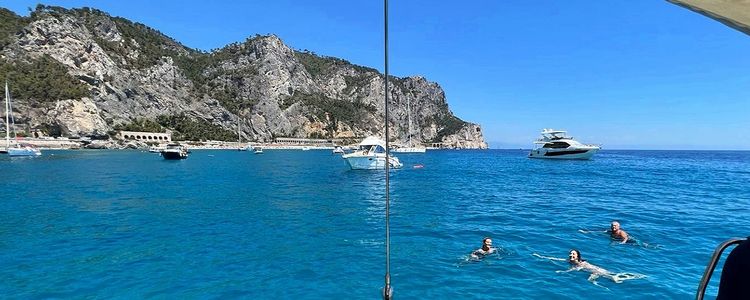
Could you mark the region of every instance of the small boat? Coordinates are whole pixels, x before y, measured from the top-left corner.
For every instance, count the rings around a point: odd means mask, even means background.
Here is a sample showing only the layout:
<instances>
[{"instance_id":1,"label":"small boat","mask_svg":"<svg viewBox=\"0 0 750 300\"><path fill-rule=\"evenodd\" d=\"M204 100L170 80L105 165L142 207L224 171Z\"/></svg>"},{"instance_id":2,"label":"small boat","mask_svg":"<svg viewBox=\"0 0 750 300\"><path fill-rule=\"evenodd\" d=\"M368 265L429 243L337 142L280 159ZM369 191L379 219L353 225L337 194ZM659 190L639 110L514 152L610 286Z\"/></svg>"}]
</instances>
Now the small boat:
<instances>
[{"instance_id":1,"label":"small boat","mask_svg":"<svg viewBox=\"0 0 750 300\"><path fill-rule=\"evenodd\" d=\"M168 144L165 149L161 150L161 154L164 159L169 160L173 160L186 159L188 156L188 152L187 148L179 144Z\"/></svg>"},{"instance_id":2,"label":"small boat","mask_svg":"<svg viewBox=\"0 0 750 300\"><path fill-rule=\"evenodd\" d=\"M406 146L408 147L401 147L395 148L391 150L392 152L401 153L424 153L426 152L426 148L422 147L412 147Z\"/></svg>"},{"instance_id":3,"label":"small boat","mask_svg":"<svg viewBox=\"0 0 750 300\"><path fill-rule=\"evenodd\" d=\"M255 147L254 150L254 154L263 154L263 150L262 147Z\"/></svg>"},{"instance_id":4,"label":"small boat","mask_svg":"<svg viewBox=\"0 0 750 300\"><path fill-rule=\"evenodd\" d=\"M583 144L566 135L566 131L555 130L551 129L542 129L541 137L534 142L535 146L527 156L530 158L561 159L569 159L588 160L597 152L602 148L598 145Z\"/></svg>"},{"instance_id":5,"label":"small boat","mask_svg":"<svg viewBox=\"0 0 750 300\"><path fill-rule=\"evenodd\" d=\"M20 145L16 147L12 147L8 148L7 152L9 156L39 156L43 153L37 148L30 145Z\"/></svg>"},{"instance_id":6,"label":"small boat","mask_svg":"<svg viewBox=\"0 0 750 300\"><path fill-rule=\"evenodd\" d=\"M302 151L309 151L311 148L308 146L303 146L302 149Z\"/></svg>"},{"instance_id":7,"label":"small boat","mask_svg":"<svg viewBox=\"0 0 750 300\"><path fill-rule=\"evenodd\" d=\"M343 154L345 153L344 149L340 146L336 146L333 150L332 153L335 154Z\"/></svg>"},{"instance_id":8,"label":"small boat","mask_svg":"<svg viewBox=\"0 0 750 300\"><path fill-rule=\"evenodd\" d=\"M342 156L342 158L346 160L351 169L385 169L386 159L386 150L385 142L377 137L370 136L366 138L360 143L357 151ZM393 168L400 168L404 165L399 161L397 157L391 156L390 155L389 166Z\"/></svg>"}]
</instances>

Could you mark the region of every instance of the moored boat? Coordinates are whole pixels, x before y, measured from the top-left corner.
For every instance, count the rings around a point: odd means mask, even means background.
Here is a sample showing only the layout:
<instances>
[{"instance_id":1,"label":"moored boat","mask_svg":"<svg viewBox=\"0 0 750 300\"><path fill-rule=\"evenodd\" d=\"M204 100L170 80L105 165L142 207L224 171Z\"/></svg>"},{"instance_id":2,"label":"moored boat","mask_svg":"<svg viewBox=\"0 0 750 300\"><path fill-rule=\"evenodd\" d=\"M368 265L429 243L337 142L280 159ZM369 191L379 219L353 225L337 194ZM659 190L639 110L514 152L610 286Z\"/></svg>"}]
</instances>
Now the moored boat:
<instances>
[{"instance_id":1,"label":"moored boat","mask_svg":"<svg viewBox=\"0 0 750 300\"><path fill-rule=\"evenodd\" d=\"M542 130L541 137L534 142L535 146L527 156L530 158L561 159L569 159L588 160L597 152L602 148L598 145L583 144L568 136L566 131L547 129Z\"/></svg>"},{"instance_id":2,"label":"moored boat","mask_svg":"<svg viewBox=\"0 0 750 300\"><path fill-rule=\"evenodd\" d=\"M169 160L173 160L186 159L188 156L188 152L187 148L179 144L168 144L165 149L161 150L161 154L164 159Z\"/></svg>"},{"instance_id":3,"label":"moored boat","mask_svg":"<svg viewBox=\"0 0 750 300\"><path fill-rule=\"evenodd\" d=\"M10 156L38 156L42 155L41 151L37 148L30 145L20 145L15 147L11 147L7 149L7 154Z\"/></svg>"},{"instance_id":4,"label":"moored boat","mask_svg":"<svg viewBox=\"0 0 750 300\"><path fill-rule=\"evenodd\" d=\"M13 128L15 128L14 120L12 116L12 106L8 87L8 83L6 81L5 86L5 98L6 118L5 122L6 126L6 147L4 152L11 156L39 156L42 154L40 150L32 145L22 145L18 144L11 146L10 138L11 124L13 124ZM13 130L14 138L17 138L15 129Z\"/></svg>"},{"instance_id":5,"label":"moored boat","mask_svg":"<svg viewBox=\"0 0 750 300\"><path fill-rule=\"evenodd\" d=\"M386 146L384 141L376 137L371 136L365 139L360 143L357 151L342 156L347 162L351 169L385 169L386 159ZM391 168L401 168L403 165L397 157L391 156L388 162Z\"/></svg>"}]
</instances>

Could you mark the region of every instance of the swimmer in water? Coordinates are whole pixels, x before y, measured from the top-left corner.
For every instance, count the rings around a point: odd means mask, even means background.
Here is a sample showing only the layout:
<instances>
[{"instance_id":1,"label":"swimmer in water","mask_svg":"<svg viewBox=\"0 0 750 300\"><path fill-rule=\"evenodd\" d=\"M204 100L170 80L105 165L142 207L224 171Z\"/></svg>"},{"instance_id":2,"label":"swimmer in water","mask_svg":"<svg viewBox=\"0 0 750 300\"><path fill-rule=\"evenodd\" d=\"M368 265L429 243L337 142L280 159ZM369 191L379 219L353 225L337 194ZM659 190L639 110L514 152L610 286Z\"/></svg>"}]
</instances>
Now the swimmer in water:
<instances>
[{"instance_id":1,"label":"swimmer in water","mask_svg":"<svg viewBox=\"0 0 750 300\"><path fill-rule=\"evenodd\" d=\"M620 224L620 223L616 221L612 221L611 224L610 230L606 232L609 233L611 238L617 240L621 240L621 244L623 244L627 243L629 239L629 235L625 231L621 229Z\"/></svg>"},{"instance_id":2,"label":"swimmer in water","mask_svg":"<svg viewBox=\"0 0 750 300\"><path fill-rule=\"evenodd\" d=\"M483 243L482 247L476 250L471 253L471 258L474 259L480 259L487 255L492 254L497 252L497 248L493 248L492 245L492 240L490 237L486 237L483 239Z\"/></svg>"},{"instance_id":3,"label":"swimmer in water","mask_svg":"<svg viewBox=\"0 0 750 300\"><path fill-rule=\"evenodd\" d=\"M567 261L570 265L570 269L563 271L556 271L559 273L574 271L586 271L591 273L588 280L596 285L596 278L603 277L609 279L616 283L620 283L625 280L632 279L644 278L646 275L627 273L614 273L592 264L581 258L580 250L571 249ZM547 258L538 255L538 257ZM553 257L548 259L554 259Z\"/></svg>"}]
</instances>

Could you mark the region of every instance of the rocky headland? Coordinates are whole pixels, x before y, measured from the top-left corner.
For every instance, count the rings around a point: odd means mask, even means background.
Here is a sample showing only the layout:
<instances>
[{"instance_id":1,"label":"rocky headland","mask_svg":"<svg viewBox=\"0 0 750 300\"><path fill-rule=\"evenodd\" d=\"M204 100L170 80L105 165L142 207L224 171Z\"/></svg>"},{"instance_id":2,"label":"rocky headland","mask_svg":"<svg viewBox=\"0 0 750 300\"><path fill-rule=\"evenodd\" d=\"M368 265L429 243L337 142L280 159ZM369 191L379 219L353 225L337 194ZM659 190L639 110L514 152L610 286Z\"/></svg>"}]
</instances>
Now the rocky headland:
<instances>
[{"instance_id":1,"label":"rocky headland","mask_svg":"<svg viewBox=\"0 0 750 300\"><path fill-rule=\"evenodd\" d=\"M34 136L88 137L105 140L116 136L117 130L160 132L171 130L175 140L237 140L237 123L241 123L243 141L269 142L278 137L355 139L371 135L384 135L384 75L371 68L352 64L345 60L292 49L274 35L257 35L209 52L191 49L152 28L92 8L69 9L39 5L28 17L21 17L9 10L0 7L0 76L9 80L18 130ZM444 92L438 84L418 76L401 78L389 77L389 120L395 142L405 142L410 135L415 143L439 143L450 148L486 148L480 125L459 120L449 109ZM407 101L411 112L412 132L408 130Z\"/></svg>"}]
</instances>

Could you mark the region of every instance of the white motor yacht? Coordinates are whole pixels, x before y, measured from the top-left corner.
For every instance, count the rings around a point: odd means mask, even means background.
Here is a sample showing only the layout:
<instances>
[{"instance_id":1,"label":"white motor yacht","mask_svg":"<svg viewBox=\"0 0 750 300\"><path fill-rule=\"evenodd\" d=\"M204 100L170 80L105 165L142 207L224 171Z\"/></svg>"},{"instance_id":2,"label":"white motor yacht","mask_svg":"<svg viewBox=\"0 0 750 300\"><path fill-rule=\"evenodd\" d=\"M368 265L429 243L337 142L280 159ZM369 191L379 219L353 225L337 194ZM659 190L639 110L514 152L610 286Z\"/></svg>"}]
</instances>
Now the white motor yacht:
<instances>
[{"instance_id":1,"label":"white motor yacht","mask_svg":"<svg viewBox=\"0 0 750 300\"><path fill-rule=\"evenodd\" d=\"M386 147L384 141L376 137L366 137L359 145L359 149L354 152L342 156L347 162L352 169L384 169L386 161ZM395 157L391 155L389 163L391 168L400 168L404 165Z\"/></svg>"},{"instance_id":2,"label":"white motor yacht","mask_svg":"<svg viewBox=\"0 0 750 300\"><path fill-rule=\"evenodd\" d=\"M335 147L332 151L333 154L343 154L345 153L344 149L340 146L335 146Z\"/></svg>"},{"instance_id":3,"label":"white motor yacht","mask_svg":"<svg viewBox=\"0 0 750 300\"><path fill-rule=\"evenodd\" d=\"M542 129L541 137L534 142L535 146L527 156L530 158L563 159L576 159L585 160L589 159L602 148L598 145L583 144L566 135L566 131L555 130L551 129Z\"/></svg>"},{"instance_id":4,"label":"white motor yacht","mask_svg":"<svg viewBox=\"0 0 750 300\"><path fill-rule=\"evenodd\" d=\"M258 146L254 148L254 154L263 154L263 150L262 147Z\"/></svg>"}]
</instances>

